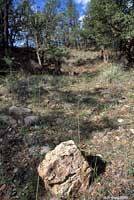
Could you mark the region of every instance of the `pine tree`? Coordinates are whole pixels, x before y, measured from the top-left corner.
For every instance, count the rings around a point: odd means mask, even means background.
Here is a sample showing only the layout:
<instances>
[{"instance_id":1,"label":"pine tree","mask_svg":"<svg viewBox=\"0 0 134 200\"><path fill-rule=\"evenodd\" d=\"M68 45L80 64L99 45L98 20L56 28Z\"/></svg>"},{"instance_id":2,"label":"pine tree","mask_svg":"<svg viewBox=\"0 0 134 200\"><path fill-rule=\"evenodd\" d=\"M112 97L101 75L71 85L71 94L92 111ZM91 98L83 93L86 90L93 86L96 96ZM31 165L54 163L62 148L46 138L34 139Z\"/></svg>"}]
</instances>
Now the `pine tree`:
<instances>
[{"instance_id":1,"label":"pine tree","mask_svg":"<svg viewBox=\"0 0 134 200\"><path fill-rule=\"evenodd\" d=\"M99 46L104 44L104 47L108 47L120 50L126 57L129 63L132 63L134 59L133 57L134 31L134 12L133 5L132 1L120 0L121 1L111 0L91 0L90 6L87 13L85 21L85 29L89 31L88 32L91 38L96 41Z\"/></svg>"},{"instance_id":2,"label":"pine tree","mask_svg":"<svg viewBox=\"0 0 134 200\"><path fill-rule=\"evenodd\" d=\"M33 14L32 6L33 4L32 0L23 0L22 3L21 2L18 8L18 9L20 13L21 19L20 23L21 29L21 34L22 32L21 36L24 38L27 49L29 46L29 41L31 30L31 18Z\"/></svg>"},{"instance_id":3,"label":"pine tree","mask_svg":"<svg viewBox=\"0 0 134 200\"><path fill-rule=\"evenodd\" d=\"M75 3L74 4L73 0L68 0L66 6L67 6L66 13L66 28L65 26L66 30L65 28L66 32L66 45L69 46L77 46L77 35L79 28L79 16Z\"/></svg>"},{"instance_id":4,"label":"pine tree","mask_svg":"<svg viewBox=\"0 0 134 200\"><path fill-rule=\"evenodd\" d=\"M0 14L0 21L2 22L0 27L0 31L2 43L4 49L5 55L7 55L9 43L8 39L9 41L9 10L12 3L12 0L0 0L0 5L1 9Z\"/></svg>"}]
</instances>

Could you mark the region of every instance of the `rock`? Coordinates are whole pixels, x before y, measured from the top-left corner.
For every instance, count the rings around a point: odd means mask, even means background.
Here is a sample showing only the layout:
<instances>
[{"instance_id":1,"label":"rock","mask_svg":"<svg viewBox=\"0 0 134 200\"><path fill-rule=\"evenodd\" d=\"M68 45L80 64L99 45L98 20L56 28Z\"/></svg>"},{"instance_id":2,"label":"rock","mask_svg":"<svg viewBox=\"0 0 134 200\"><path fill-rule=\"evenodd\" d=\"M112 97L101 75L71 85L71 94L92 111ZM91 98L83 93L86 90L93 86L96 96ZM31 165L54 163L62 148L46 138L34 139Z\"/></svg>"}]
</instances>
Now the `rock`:
<instances>
[{"instance_id":1,"label":"rock","mask_svg":"<svg viewBox=\"0 0 134 200\"><path fill-rule=\"evenodd\" d=\"M9 109L9 114L14 116L19 117L28 116L31 112L31 110L27 108L21 107L11 106Z\"/></svg>"},{"instance_id":2,"label":"rock","mask_svg":"<svg viewBox=\"0 0 134 200\"><path fill-rule=\"evenodd\" d=\"M130 129L130 131L133 135L134 133L134 129Z\"/></svg>"},{"instance_id":3,"label":"rock","mask_svg":"<svg viewBox=\"0 0 134 200\"><path fill-rule=\"evenodd\" d=\"M50 145L46 145L42 147L40 147L35 145L31 147L30 146L29 151L30 155L34 155L35 156L36 155L40 155L38 154L43 155L47 153L51 150L49 146Z\"/></svg>"},{"instance_id":4,"label":"rock","mask_svg":"<svg viewBox=\"0 0 134 200\"><path fill-rule=\"evenodd\" d=\"M123 123L124 121L124 120L120 118L121 119L118 119L119 124L120 123Z\"/></svg>"},{"instance_id":5,"label":"rock","mask_svg":"<svg viewBox=\"0 0 134 200\"><path fill-rule=\"evenodd\" d=\"M7 88L3 86L0 86L0 96L5 96L9 94L9 92Z\"/></svg>"},{"instance_id":6,"label":"rock","mask_svg":"<svg viewBox=\"0 0 134 200\"><path fill-rule=\"evenodd\" d=\"M51 150L49 146L50 145L46 145L42 147L40 147L40 154L42 155L47 153Z\"/></svg>"},{"instance_id":7,"label":"rock","mask_svg":"<svg viewBox=\"0 0 134 200\"><path fill-rule=\"evenodd\" d=\"M24 118L24 122L25 126L37 125L35 124L39 123L40 119L39 116L28 116Z\"/></svg>"},{"instance_id":8,"label":"rock","mask_svg":"<svg viewBox=\"0 0 134 200\"><path fill-rule=\"evenodd\" d=\"M43 102L43 103L46 107L49 103L50 102L49 99L45 99Z\"/></svg>"},{"instance_id":9,"label":"rock","mask_svg":"<svg viewBox=\"0 0 134 200\"><path fill-rule=\"evenodd\" d=\"M39 175L43 180L45 184L46 189L50 191L54 196L59 196L63 198L67 198L72 194L76 194L82 192L84 193L88 188L89 184L89 180L91 173L91 169L88 164L87 162L75 144L71 139L70 141L64 142L60 144L53 150L47 153L44 159L40 164L38 168L38 171Z\"/></svg>"},{"instance_id":10,"label":"rock","mask_svg":"<svg viewBox=\"0 0 134 200\"><path fill-rule=\"evenodd\" d=\"M111 96L111 93L109 89L103 89L102 87L102 92L100 89L101 94L103 95L107 95Z\"/></svg>"},{"instance_id":11,"label":"rock","mask_svg":"<svg viewBox=\"0 0 134 200\"><path fill-rule=\"evenodd\" d=\"M57 118L56 120L56 124L59 125L63 124L64 120L60 118Z\"/></svg>"},{"instance_id":12,"label":"rock","mask_svg":"<svg viewBox=\"0 0 134 200\"><path fill-rule=\"evenodd\" d=\"M16 120L11 117L12 116L4 115L0 115L0 122L3 123L4 123L10 126L16 127L17 125L17 124Z\"/></svg>"},{"instance_id":13,"label":"rock","mask_svg":"<svg viewBox=\"0 0 134 200\"><path fill-rule=\"evenodd\" d=\"M29 148L29 154L33 156L38 156L39 154L39 146L33 146Z\"/></svg>"},{"instance_id":14,"label":"rock","mask_svg":"<svg viewBox=\"0 0 134 200\"><path fill-rule=\"evenodd\" d=\"M0 184L0 192L4 191L6 188L6 184L2 184L1 186Z\"/></svg>"}]
</instances>

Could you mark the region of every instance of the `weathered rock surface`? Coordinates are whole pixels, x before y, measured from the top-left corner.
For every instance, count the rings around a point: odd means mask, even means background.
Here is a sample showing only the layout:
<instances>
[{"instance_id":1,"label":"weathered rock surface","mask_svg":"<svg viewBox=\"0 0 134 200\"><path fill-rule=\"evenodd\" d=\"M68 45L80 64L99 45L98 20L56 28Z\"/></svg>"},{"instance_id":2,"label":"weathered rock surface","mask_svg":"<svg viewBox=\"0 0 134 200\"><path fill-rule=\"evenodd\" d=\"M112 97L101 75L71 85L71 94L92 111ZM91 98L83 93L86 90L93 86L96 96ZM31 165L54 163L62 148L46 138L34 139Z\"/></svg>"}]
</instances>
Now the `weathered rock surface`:
<instances>
[{"instance_id":1,"label":"weathered rock surface","mask_svg":"<svg viewBox=\"0 0 134 200\"><path fill-rule=\"evenodd\" d=\"M88 164L87 162L75 144L71 139L70 141L64 142L59 145L53 150L47 153L44 160L39 164L38 171L39 175L43 180L45 184L46 189L50 191L54 196L61 196L62 198L66 198L73 194L84 192L88 189L89 184L89 180L91 173L91 169Z\"/></svg>"},{"instance_id":2,"label":"weathered rock surface","mask_svg":"<svg viewBox=\"0 0 134 200\"><path fill-rule=\"evenodd\" d=\"M28 116L24 118L24 122L25 126L37 125L35 124L39 123L40 119L39 116L37 116L31 115L33 116Z\"/></svg>"},{"instance_id":3,"label":"weathered rock surface","mask_svg":"<svg viewBox=\"0 0 134 200\"><path fill-rule=\"evenodd\" d=\"M11 106L9 109L9 114L14 116L19 117L28 116L31 112L31 110L27 108L14 106Z\"/></svg>"}]
</instances>

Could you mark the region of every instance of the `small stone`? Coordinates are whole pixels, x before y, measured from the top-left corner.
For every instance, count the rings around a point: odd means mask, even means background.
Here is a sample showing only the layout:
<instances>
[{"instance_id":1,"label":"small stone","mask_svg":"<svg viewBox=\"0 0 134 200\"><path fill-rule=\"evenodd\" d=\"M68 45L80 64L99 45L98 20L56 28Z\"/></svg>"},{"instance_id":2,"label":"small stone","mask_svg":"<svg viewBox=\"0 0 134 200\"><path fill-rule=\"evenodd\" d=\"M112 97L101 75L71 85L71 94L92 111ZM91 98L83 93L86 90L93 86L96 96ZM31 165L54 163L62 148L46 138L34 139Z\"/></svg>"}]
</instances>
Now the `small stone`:
<instances>
[{"instance_id":1,"label":"small stone","mask_svg":"<svg viewBox=\"0 0 134 200\"><path fill-rule=\"evenodd\" d=\"M0 185L0 192L4 191L6 188L6 184L2 184L4 185Z\"/></svg>"},{"instance_id":2,"label":"small stone","mask_svg":"<svg viewBox=\"0 0 134 200\"><path fill-rule=\"evenodd\" d=\"M20 117L29 115L31 112L32 111L28 108L13 106L12 105L9 109L9 114L17 117Z\"/></svg>"},{"instance_id":3,"label":"small stone","mask_svg":"<svg viewBox=\"0 0 134 200\"><path fill-rule=\"evenodd\" d=\"M42 155L47 153L51 150L49 146L50 145L47 145L40 148L40 154Z\"/></svg>"},{"instance_id":4,"label":"small stone","mask_svg":"<svg viewBox=\"0 0 134 200\"><path fill-rule=\"evenodd\" d=\"M49 100L47 99L43 101L44 105L48 105L49 104Z\"/></svg>"},{"instance_id":5,"label":"small stone","mask_svg":"<svg viewBox=\"0 0 134 200\"><path fill-rule=\"evenodd\" d=\"M3 86L0 86L0 96L4 96L9 94L9 92L7 88Z\"/></svg>"},{"instance_id":6,"label":"small stone","mask_svg":"<svg viewBox=\"0 0 134 200\"><path fill-rule=\"evenodd\" d=\"M39 150L39 146L33 146L29 148L29 153L30 155L35 156L37 155Z\"/></svg>"},{"instance_id":7,"label":"small stone","mask_svg":"<svg viewBox=\"0 0 134 200\"><path fill-rule=\"evenodd\" d=\"M0 137L0 143L4 142L3 141L2 137L1 139Z\"/></svg>"},{"instance_id":8,"label":"small stone","mask_svg":"<svg viewBox=\"0 0 134 200\"><path fill-rule=\"evenodd\" d=\"M28 116L24 118L24 122L25 126L27 126L36 125L40 120L38 116Z\"/></svg>"},{"instance_id":9,"label":"small stone","mask_svg":"<svg viewBox=\"0 0 134 200\"><path fill-rule=\"evenodd\" d=\"M124 122L124 120L120 118L121 119L118 119L119 124L120 123Z\"/></svg>"},{"instance_id":10,"label":"small stone","mask_svg":"<svg viewBox=\"0 0 134 200\"><path fill-rule=\"evenodd\" d=\"M18 126L17 125L17 124L16 120L11 117L12 116L4 115L0 115L0 122L2 122L8 125L10 125L14 127Z\"/></svg>"},{"instance_id":11,"label":"small stone","mask_svg":"<svg viewBox=\"0 0 134 200\"><path fill-rule=\"evenodd\" d=\"M63 124L63 119L59 118L56 119L56 124L59 125Z\"/></svg>"},{"instance_id":12,"label":"small stone","mask_svg":"<svg viewBox=\"0 0 134 200\"><path fill-rule=\"evenodd\" d=\"M15 168L13 172L16 174L18 172L18 168Z\"/></svg>"},{"instance_id":13,"label":"small stone","mask_svg":"<svg viewBox=\"0 0 134 200\"><path fill-rule=\"evenodd\" d=\"M120 139L117 135L115 138L118 142Z\"/></svg>"},{"instance_id":14,"label":"small stone","mask_svg":"<svg viewBox=\"0 0 134 200\"><path fill-rule=\"evenodd\" d=\"M12 197L14 197L17 193L18 192L14 191L12 193Z\"/></svg>"},{"instance_id":15,"label":"small stone","mask_svg":"<svg viewBox=\"0 0 134 200\"><path fill-rule=\"evenodd\" d=\"M133 135L134 133L134 129L130 129L130 131Z\"/></svg>"},{"instance_id":16,"label":"small stone","mask_svg":"<svg viewBox=\"0 0 134 200\"><path fill-rule=\"evenodd\" d=\"M104 157L100 154L97 154L95 155L101 158L102 158Z\"/></svg>"},{"instance_id":17,"label":"small stone","mask_svg":"<svg viewBox=\"0 0 134 200\"><path fill-rule=\"evenodd\" d=\"M50 197L50 200L58 200L58 198L54 197Z\"/></svg>"}]
</instances>

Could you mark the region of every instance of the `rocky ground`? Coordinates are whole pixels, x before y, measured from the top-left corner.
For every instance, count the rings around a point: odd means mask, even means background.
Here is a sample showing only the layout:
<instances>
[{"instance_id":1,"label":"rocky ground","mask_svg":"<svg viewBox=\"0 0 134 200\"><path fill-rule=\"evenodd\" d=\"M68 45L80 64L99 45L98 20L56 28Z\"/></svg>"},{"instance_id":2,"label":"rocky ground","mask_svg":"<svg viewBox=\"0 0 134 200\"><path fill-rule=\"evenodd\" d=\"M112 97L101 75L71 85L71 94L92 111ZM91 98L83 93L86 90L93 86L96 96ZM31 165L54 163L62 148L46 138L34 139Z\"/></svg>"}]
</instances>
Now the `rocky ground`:
<instances>
[{"instance_id":1,"label":"rocky ground","mask_svg":"<svg viewBox=\"0 0 134 200\"><path fill-rule=\"evenodd\" d=\"M13 200L30 200L34 199L47 200L51 198L45 191L41 180L38 181L37 167L44 156L47 152L61 142L71 139L75 141L81 150L93 155L99 154L107 163L105 172L96 175L91 185L89 193L85 196L79 197L79 199L104 199L121 196L128 199L134 199L134 154L133 152L134 144L134 70L126 72L120 69L120 66L114 63L104 64L97 58L98 52L83 52L73 51L70 59L63 67L68 74L60 76L42 75L27 75L20 73L4 77L0 76L0 153L1 157L0 162L0 200L8 199Z\"/></svg>"}]
</instances>

